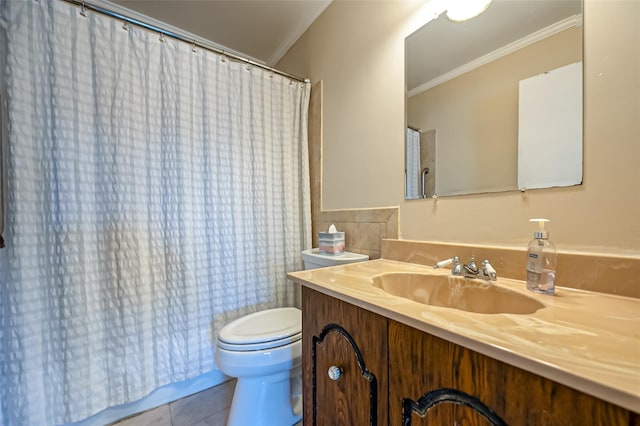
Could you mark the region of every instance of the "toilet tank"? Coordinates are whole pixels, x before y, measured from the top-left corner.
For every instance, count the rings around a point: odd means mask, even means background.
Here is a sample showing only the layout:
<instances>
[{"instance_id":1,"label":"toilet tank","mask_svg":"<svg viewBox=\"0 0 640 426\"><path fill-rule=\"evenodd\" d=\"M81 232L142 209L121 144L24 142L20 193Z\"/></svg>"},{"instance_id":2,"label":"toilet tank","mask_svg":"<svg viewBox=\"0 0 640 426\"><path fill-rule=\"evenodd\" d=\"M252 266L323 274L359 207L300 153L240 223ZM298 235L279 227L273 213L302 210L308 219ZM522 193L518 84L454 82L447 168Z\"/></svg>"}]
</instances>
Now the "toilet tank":
<instances>
[{"instance_id":1,"label":"toilet tank","mask_svg":"<svg viewBox=\"0 0 640 426\"><path fill-rule=\"evenodd\" d=\"M346 251L339 255L333 255L320 253L318 248L315 248L302 251L302 257L304 264L304 268L305 270L345 264L365 261L369 260L369 256L361 254L348 252Z\"/></svg>"}]
</instances>

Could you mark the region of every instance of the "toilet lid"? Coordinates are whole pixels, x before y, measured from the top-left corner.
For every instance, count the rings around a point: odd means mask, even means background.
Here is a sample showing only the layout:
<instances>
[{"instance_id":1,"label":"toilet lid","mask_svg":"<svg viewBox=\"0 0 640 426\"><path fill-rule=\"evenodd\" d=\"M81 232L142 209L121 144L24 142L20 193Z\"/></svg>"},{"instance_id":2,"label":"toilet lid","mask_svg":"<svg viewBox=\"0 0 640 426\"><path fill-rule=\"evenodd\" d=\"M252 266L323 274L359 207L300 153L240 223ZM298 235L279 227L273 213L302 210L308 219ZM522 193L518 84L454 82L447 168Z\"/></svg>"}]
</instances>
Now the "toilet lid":
<instances>
[{"instance_id":1,"label":"toilet lid","mask_svg":"<svg viewBox=\"0 0 640 426\"><path fill-rule=\"evenodd\" d=\"M301 311L296 308L290 307L265 310L250 314L235 320L222 328L218 337L218 345L223 348L231 350L256 350L284 345L301 339L302 323Z\"/></svg>"}]
</instances>

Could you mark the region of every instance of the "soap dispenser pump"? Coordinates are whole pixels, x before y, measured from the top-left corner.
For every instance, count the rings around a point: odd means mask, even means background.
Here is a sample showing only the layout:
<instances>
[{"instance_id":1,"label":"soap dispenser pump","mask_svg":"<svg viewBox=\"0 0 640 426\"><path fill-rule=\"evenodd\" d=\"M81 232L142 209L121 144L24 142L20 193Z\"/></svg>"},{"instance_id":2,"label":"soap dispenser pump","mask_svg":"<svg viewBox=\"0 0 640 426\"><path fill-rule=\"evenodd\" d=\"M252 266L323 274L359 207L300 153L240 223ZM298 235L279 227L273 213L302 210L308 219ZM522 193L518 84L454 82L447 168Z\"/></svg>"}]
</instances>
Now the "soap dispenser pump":
<instances>
[{"instance_id":1,"label":"soap dispenser pump","mask_svg":"<svg viewBox=\"0 0 640 426\"><path fill-rule=\"evenodd\" d=\"M534 238L529 242L528 246L526 268L526 280L528 289L535 292L552 295L555 293L556 263L556 249L553 243L549 239L549 233L545 229L545 224L550 221L547 219L530 219L530 222L538 222L538 230L534 232Z\"/></svg>"}]
</instances>

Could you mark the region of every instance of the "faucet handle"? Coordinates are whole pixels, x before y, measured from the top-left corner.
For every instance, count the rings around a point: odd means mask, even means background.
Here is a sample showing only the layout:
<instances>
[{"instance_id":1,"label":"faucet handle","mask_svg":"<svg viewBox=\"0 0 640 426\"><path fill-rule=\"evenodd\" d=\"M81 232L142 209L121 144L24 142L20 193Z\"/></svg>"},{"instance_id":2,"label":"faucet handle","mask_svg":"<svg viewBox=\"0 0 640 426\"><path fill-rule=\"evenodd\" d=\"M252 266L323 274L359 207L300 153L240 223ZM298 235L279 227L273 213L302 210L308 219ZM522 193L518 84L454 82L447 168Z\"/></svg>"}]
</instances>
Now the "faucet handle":
<instances>
[{"instance_id":1,"label":"faucet handle","mask_svg":"<svg viewBox=\"0 0 640 426\"><path fill-rule=\"evenodd\" d=\"M453 263L455 265L454 266L459 263L459 259L456 255L454 257L437 262L433 267L433 269L436 269L445 267Z\"/></svg>"},{"instance_id":2,"label":"faucet handle","mask_svg":"<svg viewBox=\"0 0 640 426\"><path fill-rule=\"evenodd\" d=\"M496 271L492 266L489 261L485 259L483 262L483 272L485 276L490 277L491 281L496 281L497 279L497 275Z\"/></svg>"},{"instance_id":3,"label":"faucet handle","mask_svg":"<svg viewBox=\"0 0 640 426\"><path fill-rule=\"evenodd\" d=\"M441 268L453 264L451 271L451 275L464 275L464 271L463 266L460 262L458 256L454 256L454 257L437 262L433 267L435 269Z\"/></svg>"}]
</instances>

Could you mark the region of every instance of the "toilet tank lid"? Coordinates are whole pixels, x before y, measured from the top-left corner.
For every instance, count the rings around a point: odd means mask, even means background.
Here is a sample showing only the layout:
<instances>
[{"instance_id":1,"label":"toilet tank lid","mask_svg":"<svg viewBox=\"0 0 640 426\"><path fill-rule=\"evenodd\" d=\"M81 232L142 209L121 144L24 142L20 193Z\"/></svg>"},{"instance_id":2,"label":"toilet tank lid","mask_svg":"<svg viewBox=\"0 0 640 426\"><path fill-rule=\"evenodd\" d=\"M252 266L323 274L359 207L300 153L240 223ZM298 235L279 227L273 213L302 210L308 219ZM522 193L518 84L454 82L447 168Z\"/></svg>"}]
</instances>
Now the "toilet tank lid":
<instances>
[{"instance_id":1,"label":"toilet tank lid","mask_svg":"<svg viewBox=\"0 0 640 426\"><path fill-rule=\"evenodd\" d=\"M296 334L302 332L302 320L301 311L294 307L285 307L260 311L244 316L233 321L222 328L218 337L222 342L237 344L246 344L280 340Z\"/></svg>"},{"instance_id":2,"label":"toilet tank lid","mask_svg":"<svg viewBox=\"0 0 640 426\"><path fill-rule=\"evenodd\" d=\"M343 254L335 255L320 253L318 248L314 248L302 251L302 259L317 264L325 266L332 266L365 261L369 259L369 256L364 254L354 253L345 251Z\"/></svg>"}]
</instances>

